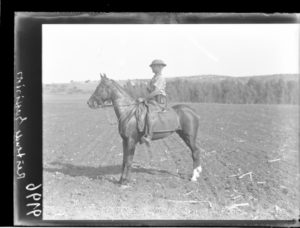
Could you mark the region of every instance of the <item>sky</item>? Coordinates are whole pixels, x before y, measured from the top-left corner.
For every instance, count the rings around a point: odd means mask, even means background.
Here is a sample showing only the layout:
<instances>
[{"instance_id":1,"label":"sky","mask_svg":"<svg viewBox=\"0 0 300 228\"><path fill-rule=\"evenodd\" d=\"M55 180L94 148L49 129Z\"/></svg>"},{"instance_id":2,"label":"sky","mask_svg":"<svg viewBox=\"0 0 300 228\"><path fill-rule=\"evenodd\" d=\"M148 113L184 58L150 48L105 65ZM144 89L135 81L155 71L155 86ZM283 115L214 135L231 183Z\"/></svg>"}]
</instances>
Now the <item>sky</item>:
<instances>
[{"instance_id":1,"label":"sky","mask_svg":"<svg viewBox=\"0 0 300 228\"><path fill-rule=\"evenodd\" d=\"M162 59L167 65L163 71L163 75L167 77L201 75L208 75L247 76L272 74L299 73L299 24L293 24L179 24L67 24L44 24L42 30L42 69L43 83L58 83L74 81L96 80L100 79L100 73L105 73L111 79L130 79L151 78L153 74L149 65L153 59Z\"/></svg>"}]
</instances>

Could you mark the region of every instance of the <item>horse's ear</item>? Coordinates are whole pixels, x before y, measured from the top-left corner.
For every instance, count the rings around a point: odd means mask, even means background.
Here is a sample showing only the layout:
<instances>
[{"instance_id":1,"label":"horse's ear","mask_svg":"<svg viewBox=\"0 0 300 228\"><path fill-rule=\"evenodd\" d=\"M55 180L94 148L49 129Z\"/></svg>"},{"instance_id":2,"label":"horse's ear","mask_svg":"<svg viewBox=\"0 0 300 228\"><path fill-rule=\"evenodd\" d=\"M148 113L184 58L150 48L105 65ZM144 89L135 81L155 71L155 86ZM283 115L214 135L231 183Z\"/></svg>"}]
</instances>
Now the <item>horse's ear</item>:
<instances>
[{"instance_id":1,"label":"horse's ear","mask_svg":"<svg viewBox=\"0 0 300 228\"><path fill-rule=\"evenodd\" d=\"M100 79L104 78L103 77L103 76L100 72Z\"/></svg>"},{"instance_id":2,"label":"horse's ear","mask_svg":"<svg viewBox=\"0 0 300 228\"><path fill-rule=\"evenodd\" d=\"M107 78L106 74L104 72L104 77Z\"/></svg>"},{"instance_id":3,"label":"horse's ear","mask_svg":"<svg viewBox=\"0 0 300 228\"><path fill-rule=\"evenodd\" d=\"M101 74L100 73L101 78L99 79L103 80L107 79L106 76L107 75Z\"/></svg>"}]
</instances>

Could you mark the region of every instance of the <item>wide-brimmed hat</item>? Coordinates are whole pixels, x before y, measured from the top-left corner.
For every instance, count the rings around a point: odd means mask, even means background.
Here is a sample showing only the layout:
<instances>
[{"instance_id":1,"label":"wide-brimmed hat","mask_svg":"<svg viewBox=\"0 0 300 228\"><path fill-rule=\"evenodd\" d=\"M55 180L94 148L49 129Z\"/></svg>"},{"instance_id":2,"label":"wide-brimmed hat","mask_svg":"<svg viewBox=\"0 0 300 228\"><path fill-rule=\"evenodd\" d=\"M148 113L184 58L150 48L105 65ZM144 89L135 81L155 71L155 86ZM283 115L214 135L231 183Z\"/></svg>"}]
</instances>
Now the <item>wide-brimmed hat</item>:
<instances>
[{"instance_id":1,"label":"wide-brimmed hat","mask_svg":"<svg viewBox=\"0 0 300 228\"><path fill-rule=\"evenodd\" d=\"M151 68L153 65L161 65L166 66L166 65L162 60L156 59L157 60L153 60L150 65Z\"/></svg>"}]
</instances>

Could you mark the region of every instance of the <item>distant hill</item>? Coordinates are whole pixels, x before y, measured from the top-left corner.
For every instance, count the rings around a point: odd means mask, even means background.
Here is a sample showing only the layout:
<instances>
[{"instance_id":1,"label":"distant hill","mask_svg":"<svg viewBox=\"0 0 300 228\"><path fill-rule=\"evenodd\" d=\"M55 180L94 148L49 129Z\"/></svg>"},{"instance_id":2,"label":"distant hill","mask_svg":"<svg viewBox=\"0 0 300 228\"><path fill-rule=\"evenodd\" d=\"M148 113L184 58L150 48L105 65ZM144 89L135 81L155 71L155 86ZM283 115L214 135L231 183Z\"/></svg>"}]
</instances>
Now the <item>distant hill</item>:
<instances>
[{"instance_id":1,"label":"distant hill","mask_svg":"<svg viewBox=\"0 0 300 228\"><path fill-rule=\"evenodd\" d=\"M235 103L291 103L295 104L298 103L299 78L299 74L275 74L273 75L250 76L242 77L237 77L217 75L204 75L184 76L170 77L166 78L167 84L167 92L171 101L202 102ZM85 81L72 81L69 83L61 83L43 84L43 92L46 94L91 94L98 85L99 81L93 81L87 80ZM130 80L116 80L121 85L134 97L146 96L146 86L150 79L134 79Z\"/></svg>"},{"instance_id":2,"label":"distant hill","mask_svg":"<svg viewBox=\"0 0 300 228\"><path fill-rule=\"evenodd\" d=\"M275 74L273 75L250 76L236 77L231 76L213 75L204 75L184 76L170 77L166 78L166 82L172 82L177 80L199 82L213 82L220 81L228 79L245 83L249 81L249 79L254 78L254 79L264 81L273 79L277 80L281 79L285 81L299 81L299 74ZM93 92L97 85L98 85L99 81L93 81L87 80L85 81L73 81L69 83L51 83L43 84L43 88L45 93L88 93ZM134 79L128 80L117 80L118 83L123 86L130 81L133 85L143 83L145 84L149 82L150 79Z\"/></svg>"},{"instance_id":3,"label":"distant hill","mask_svg":"<svg viewBox=\"0 0 300 228\"><path fill-rule=\"evenodd\" d=\"M271 75L264 75L246 76L242 76L238 77L238 76L233 77L233 76L213 75L200 75L181 77L183 76L167 78L167 81L181 80L196 81L220 81L228 79L235 80L242 82L246 82L251 78L253 78L257 80L266 80L277 79L275 80L281 79L290 81L298 81L299 79L299 74L275 74Z\"/></svg>"}]
</instances>

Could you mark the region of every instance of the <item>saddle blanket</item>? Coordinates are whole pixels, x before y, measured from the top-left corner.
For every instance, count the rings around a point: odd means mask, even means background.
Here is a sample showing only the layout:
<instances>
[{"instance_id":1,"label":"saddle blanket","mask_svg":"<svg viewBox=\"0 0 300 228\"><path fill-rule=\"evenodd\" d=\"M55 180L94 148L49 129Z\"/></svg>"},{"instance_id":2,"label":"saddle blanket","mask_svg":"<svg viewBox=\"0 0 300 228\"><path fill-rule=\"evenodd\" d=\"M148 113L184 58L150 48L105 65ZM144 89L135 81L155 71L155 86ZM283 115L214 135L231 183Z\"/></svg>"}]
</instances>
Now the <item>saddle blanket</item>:
<instances>
[{"instance_id":1,"label":"saddle blanket","mask_svg":"<svg viewBox=\"0 0 300 228\"><path fill-rule=\"evenodd\" d=\"M178 130L180 125L179 126L179 121L177 115L175 111L171 109L167 109L166 111L158 111L150 113L150 117L152 121L151 121L153 125L152 128L153 133L158 132L165 132Z\"/></svg>"},{"instance_id":2,"label":"saddle blanket","mask_svg":"<svg viewBox=\"0 0 300 228\"><path fill-rule=\"evenodd\" d=\"M152 129L153 133L158 132L162 132L175 131L179 129L180 129L180 125L177 114L172 108L167 108L163 111L162 112L162 108L156 101L150 100L151 101L144 100L140 101L137 106L135 113L137 121L139 131L142 132L144 131L146 122L146 116L149 109L149 114L152 125Z\"/></svg>"}]
</instances>

